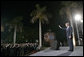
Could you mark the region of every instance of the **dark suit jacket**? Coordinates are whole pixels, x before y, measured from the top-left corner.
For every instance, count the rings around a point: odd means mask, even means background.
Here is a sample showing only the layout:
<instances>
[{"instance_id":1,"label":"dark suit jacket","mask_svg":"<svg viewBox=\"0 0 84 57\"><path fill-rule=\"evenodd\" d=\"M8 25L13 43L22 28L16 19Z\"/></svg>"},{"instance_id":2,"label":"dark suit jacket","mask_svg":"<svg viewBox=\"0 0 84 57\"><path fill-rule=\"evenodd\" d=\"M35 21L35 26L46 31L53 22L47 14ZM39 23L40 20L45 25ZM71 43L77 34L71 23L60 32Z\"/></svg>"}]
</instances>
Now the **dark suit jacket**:
<instances>
[{"instance_id":1,"label":"dark suit jacket","mask_svg":"<svg viewBox=\"0 0 84 57\"><path fill-rule=\"evenodd\" d=\"M66 35L68 39L70 35L72 38L72 27L70 25L67 30L67 28L62 28L60 29L66 30Z\"/></svg>"}]
</instances>

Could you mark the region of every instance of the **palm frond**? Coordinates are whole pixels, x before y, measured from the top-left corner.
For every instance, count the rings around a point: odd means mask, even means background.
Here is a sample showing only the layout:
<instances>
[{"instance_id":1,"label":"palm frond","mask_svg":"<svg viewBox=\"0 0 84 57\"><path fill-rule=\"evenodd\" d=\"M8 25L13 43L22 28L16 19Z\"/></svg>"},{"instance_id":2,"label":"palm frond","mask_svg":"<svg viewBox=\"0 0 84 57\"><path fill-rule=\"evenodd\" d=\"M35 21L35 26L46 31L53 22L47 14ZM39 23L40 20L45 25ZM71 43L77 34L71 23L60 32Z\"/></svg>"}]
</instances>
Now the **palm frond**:
<instances>
[{"instance_id":1,"label":"palm frond","mask_svg":"<svg viewBox=\"0 0 84 57\"><path fill-rule=\"evenodd\" d=\"M36 10L32 11L30 15L31 17L36 15Z\"/></svg>"},{"instance_id":2,"label":"palm frond","mask_svg":"<svg viewBox=\"0 0 84 57\"><path fill-rule=\"evenodd\" d=\"M48 17L46 13L46 7L41 7L41 9L39 4L36 4L36 9L35 10L31 12L31 17L32 17L31 21L33 24L36 20L40 19L42 22L43 24L45 20L47 23L48 21Z\"/></svg>"},{"instance_id":3,"label":"palm frond","mask_svg":"<svg viewBox=\"0 0 84 57\"><path fill-rule=\"evenodd\" d=\"M31 23L34 23L38 18L35 16L31 19Z\"/></svg>"},{"instance_id":4,"label":"palm frond","mask_svg":"<svg viewBox=\"0 0 84 57\"><path fill-rule=\"evenodd\" d=\"M62 17L65 13L69 18L69 15L72 9L74 9L80 6L78 5L80 4L75 3L77 2L71 1L62 1L61 4L63 6L60 10L59 13Z\"/></svg>"}]
</instances>

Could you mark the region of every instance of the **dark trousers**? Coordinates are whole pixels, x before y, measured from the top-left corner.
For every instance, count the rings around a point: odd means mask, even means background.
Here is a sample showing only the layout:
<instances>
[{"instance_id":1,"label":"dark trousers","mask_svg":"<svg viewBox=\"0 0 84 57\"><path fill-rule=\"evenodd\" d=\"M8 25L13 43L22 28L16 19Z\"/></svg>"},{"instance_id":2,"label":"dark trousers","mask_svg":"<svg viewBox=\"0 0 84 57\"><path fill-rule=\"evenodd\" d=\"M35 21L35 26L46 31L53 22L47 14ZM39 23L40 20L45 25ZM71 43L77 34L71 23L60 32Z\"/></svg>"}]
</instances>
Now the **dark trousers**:
<instances>
[{"instance_id":1,"label":"dark trousers","mask_svg":"<svg viewBox=\"0 0 84 57\"><path fill-rule=\"evenodd\" d=\"M74 47L73 46L73 40L72 39L74 38L67 38L68 43L70 51L71 49L72 51Z\"/></svg>"}]
</instances>

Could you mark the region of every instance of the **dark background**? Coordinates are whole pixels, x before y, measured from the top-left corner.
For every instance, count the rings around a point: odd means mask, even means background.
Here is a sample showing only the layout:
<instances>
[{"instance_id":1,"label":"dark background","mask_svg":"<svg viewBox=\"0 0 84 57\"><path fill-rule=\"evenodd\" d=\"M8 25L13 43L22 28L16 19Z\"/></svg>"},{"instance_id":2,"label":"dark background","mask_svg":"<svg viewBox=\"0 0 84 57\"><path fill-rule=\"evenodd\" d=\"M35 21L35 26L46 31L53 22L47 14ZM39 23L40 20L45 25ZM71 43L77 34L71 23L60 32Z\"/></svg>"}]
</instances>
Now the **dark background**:
<instances>
[{"instance_id":1,"label":"dark background","mask_svg":"<svg viewBox=\"0 0 84 57\"><path fill-rule=\"evenodd\" d=\"M56 39L62 42L67 40L66 39L65 31L60 30L58 26L59 25L63 25L61 26L65 27L64 24L64 23L68 21L68 18L67 20L66 15L61 18L61 16L59 14L60 8L64 6L62 5L61 4L62 1L1 1L1 24L5 25L5 22L9 21L18 16L23 16L23 18L24 18L22 22L23 24L23 28L24 32L20 35L22 36L23 34L24 38L19 38L18 36L17 41L17 43L24 42L27 40L29 41L27 42L35 42L36 39L38 39L38 33L39 35L38 31L39 29L38 24L38 20L36 23L32 24L30 21L32 17L30 17L30 13L33 12L31 11L35 9L35 5L38 4L40 4L41 7L46 6L47 8L47 12L51 14L52 16L53 17L49 18L49 23L48 24L44 23L46 24L42 24L42 40L43 38L43 34L49 30L50 28L56 35ZM13 33L13 29L12 32L9 33L7 30L8 29L6 25L5 27L5 31L3 32L2 33L2 37L1 38L5 40L6 43L6 41L9 42L7 41L12 42L13 42ZM12 36L8 37L8 35L12 35ZM10 41L8 39L12 39ZM17 35L19 34L18 32Z\"/></svg>"}]
</instances>

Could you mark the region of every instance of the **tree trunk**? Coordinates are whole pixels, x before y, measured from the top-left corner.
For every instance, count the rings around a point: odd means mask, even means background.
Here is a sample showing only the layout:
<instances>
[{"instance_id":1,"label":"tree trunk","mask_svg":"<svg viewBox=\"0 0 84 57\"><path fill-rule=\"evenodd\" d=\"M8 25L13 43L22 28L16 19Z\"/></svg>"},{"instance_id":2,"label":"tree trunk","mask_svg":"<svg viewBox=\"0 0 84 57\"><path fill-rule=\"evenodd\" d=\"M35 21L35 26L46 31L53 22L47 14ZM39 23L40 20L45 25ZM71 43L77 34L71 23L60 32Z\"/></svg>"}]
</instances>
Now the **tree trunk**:
<instances>
[{"instance_id":1,"label":"tree trunk","mask_svg":"<svg viewBox=\"0 0 84 57\"><path fill-rule=\"evenodd\" d=\"M75 22L76 24L76 28L78 40L78 44L80 45L79 33L77 22Z\"/></svg>"},{"instance_id":2,"label":"tree trunk","mask_svg":"<svg viewBox=\"0 0 84 57\"><path fill-rule=\"evenodd\" d=\"M41 31L41 20L39 20L39 48L43 47L42 46L42 43L41 34L42 36Z\"/></svg>"},{"instance_id":3,"label":"tree trunk","mask_svg":"<svg viewBox=\"0 0 84 57\"><path fill-rule=\"evenodd\" d=\"M70 20L71 26L73 30L73 42L74 48L76 46L75 37L74 29L72 21L72 17Z\"/></svg>"},{"instance_id":4,"label":"tree trunk","mask_svg":"<svg viewBox=\"0 0 84 57\"><path fill-rule=\"evenodd\" d=\"M15 47L16 39L16 27L18 26L15 26L14 31L14 45Z\"/></svg>"},{"instance_id":5,"label":"tree trunk","mask_svg":"<svg viewBox=\"0 0 84 57\"><path fill-rule=\"evenodd\" d=\"M69 18L71 25L73 32L73 42L74 48L76 46L75 37L74 28L72 18L71 13L68 7L67 12L67 14Z\"/></svg>"}]
</instances>

